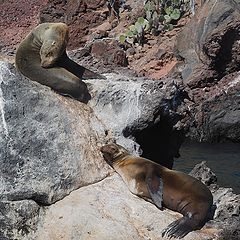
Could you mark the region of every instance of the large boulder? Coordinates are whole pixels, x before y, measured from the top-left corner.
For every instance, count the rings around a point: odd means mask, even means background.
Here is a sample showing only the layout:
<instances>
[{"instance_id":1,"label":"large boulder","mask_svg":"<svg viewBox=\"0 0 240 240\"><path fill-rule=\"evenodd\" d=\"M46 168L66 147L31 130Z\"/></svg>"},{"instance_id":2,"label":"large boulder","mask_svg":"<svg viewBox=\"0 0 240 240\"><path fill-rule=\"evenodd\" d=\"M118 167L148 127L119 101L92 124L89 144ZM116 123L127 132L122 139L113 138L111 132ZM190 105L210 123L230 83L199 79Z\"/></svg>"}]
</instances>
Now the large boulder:
<instances>
[{"instance_id":1,"label":"large boulder","mask_svg":"<svg viewBox=\"0 0 240 240\"><path fill-rule=\"evenodd\" d=\"M1 63L1 85L0 96L1 102L0 109L1 113L0 138L1 151L0 152L0 176L1 182L0 195L0 199L15 200L32 199L40 204L50 204L68 195L71 191L80 187L100 180L106 176L108 172L108 166L103 160L98 148L106 141L105 128L97 118L89 106L69 98L63 97L46 87L25 78L8 65Z\"/></svg>"},{"instance_id":2,"label":"large boulder","mask_svg":"<svg viewBox=\"0 0 240 240\"><path fill-rule=\"evenodd\" d=\"M222 230L219 233L219 238L217 238L221 240L228 239L235 240L239 239L240 231L239 223L240 217L240 195L235 194L231 188L227 188L219 187L217 183L217 177L206 164L206 162L202 162L196 165L192 171L189 174L197 178L207 185L208 185L213 195L213 199L212 218L214 219L207 223L208 226Z\"/></svg>"},{"instance_id":3,"label":"large boulder","mask_svg":"<svg viewBox=\"0 0 240 240\"><path fill-rule=\"evenodd\" d=\"M166 98L169 94L160 82L143 79L130 79L126 77L112 74L106 76L108 80L90 80L86 81L92 97L91 101L87 105L75 100L61 95L53 91L48 87L29 80L18 73L13 65L1 61L0 66L0 114L1 118L0 131L0 184L0 201L3 208L0 224L2 228L0 237L10 239L22 239L31 229L35 229L35 224L38 219L39 209L43 205L50 205L62 199L75 190L83 186L92 184L101 180L109 174L110 167L104 160L98 148L107 142L115 140L137 155L140 151L139 145L130 134L132 129L143 129L161 119L161 105L166 103ZM18 214L21 208L23 212L29 205L29 214L24 218ZM164 113L170 112L168 104L163 106ZM26 230L22 230L18 225L22 225Z\"/></svg>"},{"instance_id":4,"label":"large boulder","mask_svg":"<svg viewBox=\"0 0 240 240\"><path fill-rule=\"evenodd\" d=\"M210 86L224 76L240 69L239 48L239 43L240 36L239 32L240 28L240 4L239 0L220 0L218 1L206 1L196 14L183 29L178 36L175 48L178 55L180 57L184 60L185 66L182 72L182 76L186 84L193 88L206 86Z\"/></svg>"},{"instance_id":5,"label":"large boulder","mask_svg":"<svg viewBox=\"0 0 240 240\"><path fill-rule=\"evenodd\" d=\"M161 211L152 204L131 194L120 177L115 173L110 177L106 177L113 171L102 158L99 147L109 141L116 140L135 154L140 154L141 148L131 133L143 131L150 126L156 126L167 118L173 127L181 117L174 110L178 104L184 105L180 90L173 84L164 84L160 82L144 79L130 78L113 74L105 75L107 80L86 80L92 98L87 105L70 98L59 95L47 87L31 81L20 75L11 64L1 62L0 93L0 110L2 123L0 127L0 170L0 203L1 207L0 222L0 239L20 239L79 239L79 237L93 239L110 239L117 236L121 239L147 238L161 239L161 230L181 215L168 210ZM224 226L217 224L207 224L202 230L193 232L187 235L185 239L211 239L218 236L219 231ZM220 205L223 210L227 202L220 196ZM233 220L232 215L227 215L226 220ZM225 213L218 210L218 217ZM174 145L169 144L169 150ZM234 199L238 205L238 198Z\"/></svg>"},{"instance_id":6,"label":"large boulder","mask_svg":"<svg viewBox=\"0 0 240 240\"><path fill-rule=\"evenodd\" d=\"M240 72L236 72L235 74L231 74L227 76L222 79L216 84L210 88L202 88L194 89L191 93L195 96L197 104L193 105L188 108L191 110L192 117L192 121L189 125L189 129L188 136L193 139L204 142L221 142L225 141L240 142L240 109L239 111L240 97L239 93L240 91Z\"/></svg>"},{"instance_id":7,"label":"large boulder","mask_svg":"<svg viewBox=\"0 0 240 240\"><path fill-rule=\"evenodd\" d=\"M118 175L115 173L98 183L85 187L73 192L63 200L51 206L46 209L46 214L36 234L36 240L51 240L60 239L64 240L75 239L103 240L107 239L112 240L116 239L120 240L131 239L167 239L161 237L161 232L168 224L182 216L169 210L160 211L156 206L130 193L127 187ZM213 239L218 233L217 229L213 229L203 228L202 230L189 233L184 239L189 240L193 239L198 240Z\"/></svg>"},{"instance_id":8,"label":"large boulder","mask_svg":"<svg viewBox=\"0 0 240 240\"><path fill-rule=\"evenodd\" d=\"M182 30L178 35L175 49L178 56L184 63L179 67L183 81L194 101L189 107L193 119L185 124L188 128L188 136L192 139L199 141L218 142L227 141L240 142L240 134L239 130L240 122L239 100L240 82L239 74L240 66L240 52L239 48L240 32L240 4L239 0L233 0L229 1L223 0L218 1L205 1L202 7L197 10L196 14Z\"/></svg>"}]
</instances>

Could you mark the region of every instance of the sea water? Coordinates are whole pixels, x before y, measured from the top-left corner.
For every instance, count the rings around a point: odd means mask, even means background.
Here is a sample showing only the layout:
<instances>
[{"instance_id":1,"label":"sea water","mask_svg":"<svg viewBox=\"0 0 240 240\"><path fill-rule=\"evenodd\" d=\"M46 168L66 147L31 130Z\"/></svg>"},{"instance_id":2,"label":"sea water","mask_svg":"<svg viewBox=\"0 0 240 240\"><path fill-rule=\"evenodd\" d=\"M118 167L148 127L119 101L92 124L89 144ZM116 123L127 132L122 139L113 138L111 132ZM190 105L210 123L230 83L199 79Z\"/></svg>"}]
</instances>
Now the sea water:
<instances>
[{"instance_id":1,"label":"sea water","mask_svg":"<svg viewBox=\"0 0 240 240\"><path fill-rule=\"evenodd\" d=\"M195 165L205 160L207 165L216 174L217 178L217 183L222 187L229 187L233 188L234 193L240 194L240 144L236 143L219 143L213 144L207 143L203 143L185 142L180 149L180 157L175 160L174 164L173 169L182 171L188 173L192 170Z\"/></svg>"}]
</instances>

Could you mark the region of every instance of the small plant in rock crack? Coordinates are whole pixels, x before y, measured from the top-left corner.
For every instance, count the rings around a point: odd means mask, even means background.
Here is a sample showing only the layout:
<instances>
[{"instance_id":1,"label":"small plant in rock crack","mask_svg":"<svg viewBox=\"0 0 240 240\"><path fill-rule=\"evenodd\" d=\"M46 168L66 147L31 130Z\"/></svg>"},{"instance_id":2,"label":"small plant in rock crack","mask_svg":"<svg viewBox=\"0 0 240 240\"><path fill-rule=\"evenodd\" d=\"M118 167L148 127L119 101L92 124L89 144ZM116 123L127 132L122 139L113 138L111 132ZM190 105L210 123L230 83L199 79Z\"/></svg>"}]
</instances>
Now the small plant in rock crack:
<instances>
[{"instance_id":1,"label":"small plant in rock crack","mask_svg":"<svg viewBox=\"0 0 240 240\"><path fill-rule=\"evenodd\" d=\"M148 30L149 32L149 22L145 19L143 17L139 17L135 24L130 26L127 31L119 36L119 39L120 43L124 44L124 42L127 42L131 44L132 46L136 41L139 45L143 46L145 39L145 34Z\"/></svg>"}]
</instances>

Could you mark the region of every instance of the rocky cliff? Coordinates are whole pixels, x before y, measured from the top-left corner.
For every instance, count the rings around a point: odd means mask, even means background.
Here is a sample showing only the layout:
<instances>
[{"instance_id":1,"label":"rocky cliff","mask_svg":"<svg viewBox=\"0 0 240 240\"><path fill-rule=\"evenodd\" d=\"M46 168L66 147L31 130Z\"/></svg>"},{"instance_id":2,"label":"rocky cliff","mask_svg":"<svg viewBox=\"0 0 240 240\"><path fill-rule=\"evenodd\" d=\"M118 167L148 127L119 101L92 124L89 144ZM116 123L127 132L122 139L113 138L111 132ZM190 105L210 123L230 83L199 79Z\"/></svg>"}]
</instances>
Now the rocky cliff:
<instances>
[{"instance_id":1,"label":"rocky cliff","mask_svg":"<svg viewBox=\"0 0 240 240\"><path fill-rule=\"evenodd\" d=\"M143 15L143 1L127 0L120 9L120 19L118 23L110 18L106 5L106 1L43 1L22 1L21 6L15 1L1 1L0 29L2 33L2 37L0 41L1 57L12 62L17 47L21 40L33 27L42 22L56 22L61 21L67 23L70 28L70 37L68 50L74 50L70 54L80 63L102 73L116 72L138 76L145 76L165 82L174 76L176 80L185 90L193 101L188 103L188 110L178 108L182 119L177 128L184 130L188 137L195 140L212 142L227 141L239 142L239 93L240 89L239 76L240 65L239 54L239 28L240 5L238 0L226 1L195 1L195 15L185 14L173 30L157 36L147 35L148 42L142 47L123 49L116 40L120 33L124 32L128 26L136 21L137 17Z\"/></svg>"},{"instance_id":2,"label":"rocky cliff","mask_svg":"<svg viewBox=\"0 0 240 240\"><path fill-rule=\"evenodd\" d=\"M1 123L0 133L1 149L0 153L1 165L0 178L1 184L0 200L1 208L0 235L1 239L67 239L89 239L161 239L161 232L165 226L181 215L168 209L161 211L151 204L131 194L121 179L106 163L101 156L99 148L108 141L116 140L135 154L139 154L139 146L135 139L125 134L133 129L140 132L147 125L159 122L166 113L166 108L161 107L166 105L166 87L172 87L172 83L168 86L161 86L157 81L138 78L134 79L127 77L115 75L106 75L107 80L86 80L92 97L88 105L82 103L54 92L50 88L28 80L18 73L12 64L1 62ZM208 222L202 230L193 232L187 235L184 239L220 239L220 235L225 228L222 221L230 221L225 234L232 236L239 230L235 225L239 218L239 196L232 193L231 189L222 189L218 187L211 171L205 165L198 167L204 171L201 175L195 175L212 188L216 210L212 221ZM173 146L167 141L165 152L172 153ZM167 115L173 122L178 120L177 115ZM161 161L161 157L157 159L161 164L167 164ZM195 171L199 174L200 170Z\"/></svg>"},{"instance_id":3,"label":"rocky cliff","mask_svg":"<svg viewBox=\"0 0 240 240\"><path fill-rule=\"evenodd\" d=\"M171 168L173 162L186 135L192 139L211 142L228 141L239 142L240 136L239 128L240 78L239 42L240 40L239 1L200 1L196 1L196 15L185 15L173 30L157 36L148 36L148 42L142 47L124 49L116 39L119 33L142 14L142 1L128 0L120 13L120 22L110 21L105 1L26 1L1 1L0 25L1 37L0 42L1 58L0 83L0 167L0 239L121 239L161 239L161 230L180 215L168 210L160 211L153 205L132 195L119 177L104 161L98 148L107 142L115 140L135 154L139 154ZM92 98L87 105L70 98L64 97L48 88L25 78L17 72L13 64L15 51L22 38L35 26L40 22L56 22L61 21L67 23L70 28L69 56L77 62L106 76L107 80L86 80ZM184 239L238 239L240 202L239 195L234 194L231 189L225 189L218 186L214 174L202 163L192 174L202 180L213 192L216 209L212 220L207 223L203 229L188 234Z\"/></svg>"}]
</instances>

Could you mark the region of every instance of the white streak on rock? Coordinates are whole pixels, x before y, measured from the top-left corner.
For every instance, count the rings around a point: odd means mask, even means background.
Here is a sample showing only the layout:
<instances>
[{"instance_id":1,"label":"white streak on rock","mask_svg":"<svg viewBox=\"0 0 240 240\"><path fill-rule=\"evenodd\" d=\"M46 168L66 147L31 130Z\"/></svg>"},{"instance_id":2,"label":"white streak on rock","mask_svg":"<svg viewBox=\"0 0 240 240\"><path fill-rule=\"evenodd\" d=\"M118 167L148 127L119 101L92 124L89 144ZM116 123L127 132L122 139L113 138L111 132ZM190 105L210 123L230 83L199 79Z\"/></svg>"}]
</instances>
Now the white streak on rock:
<instances>
[{"instance_id":1,"label":"white streak on rock","mask_svg":"<svg viewBox=\"0 0 240 240\"><path fill-rule=\"evenodd\" d=\"M7 67L5 63L0 61L0 111L2 123L0 126L0 132L4 132L5 136L8 137L8 131L7 124L5 118L4 106L5 104L3 94L1 87L4 81L4 76L6 75L10 75L12 74L8 68Z\"/></svg>"}]
</instances>

